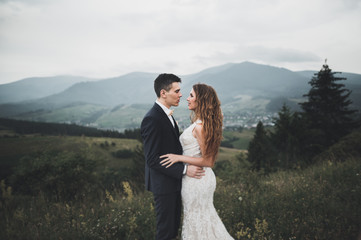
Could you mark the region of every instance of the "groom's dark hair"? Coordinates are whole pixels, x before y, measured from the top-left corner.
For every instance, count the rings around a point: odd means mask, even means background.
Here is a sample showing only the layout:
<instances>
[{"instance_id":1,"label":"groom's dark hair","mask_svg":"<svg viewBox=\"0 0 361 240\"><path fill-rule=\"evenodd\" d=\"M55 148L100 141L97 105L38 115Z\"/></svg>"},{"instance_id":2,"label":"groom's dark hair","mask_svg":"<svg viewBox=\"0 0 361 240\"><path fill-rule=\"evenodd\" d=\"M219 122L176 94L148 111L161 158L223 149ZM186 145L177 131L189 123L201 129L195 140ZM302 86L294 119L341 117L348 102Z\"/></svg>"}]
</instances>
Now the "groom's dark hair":
<instances>
[{"instance_id":1,"label":"groom's dark hair","mask_svg":"<svg viewBox=\"0 0 361 240\"><path fill-rule=\"evenodd\" d=\"M171 88L172 83L175 82L181 82L181 79L177 76L173 74L163 73L162 72L154 81L154 89L158 98L160 97L160 91L163 89L167 91L168 92Z\"/></svg>"}]
</instances>

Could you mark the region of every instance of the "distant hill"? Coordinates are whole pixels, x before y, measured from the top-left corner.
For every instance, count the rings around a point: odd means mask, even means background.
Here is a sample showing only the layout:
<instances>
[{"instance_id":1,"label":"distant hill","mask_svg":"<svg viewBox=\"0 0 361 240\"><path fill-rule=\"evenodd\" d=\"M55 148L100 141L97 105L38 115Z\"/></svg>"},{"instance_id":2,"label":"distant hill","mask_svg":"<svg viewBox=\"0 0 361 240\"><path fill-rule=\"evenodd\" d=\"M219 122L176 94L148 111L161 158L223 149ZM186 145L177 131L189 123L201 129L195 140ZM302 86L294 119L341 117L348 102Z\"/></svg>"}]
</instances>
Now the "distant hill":
<instances>
[{"instance_id":1,"label":"distant hill","mask_svg":"<svg viewBox=\"0 0 361 240\"><path fill-rule=\"evenodd\" d=\"M152 73L147 73L135 72L123 76L92 82L83 82L75 84L69 88L62 92L39 100L45 102L55 105L61 105L61 106L76 102L81 102L109 106L113 107L119 104L146 103L155 99L155 94L153 94L153 82L158 74Z\"/></svg>"},{"instance_id":2,"label":"distant hill","mask_svg":"<svg viewBox=\"0 0 361 240\"><path fill-rule=\"evenodd\" d=\"M249 95L253 97L259 97L270 98L279 96L298 97L302 95L308 88L307 83L308 79L302 75L283 68L279 68L271 66L256 64L249 62L244 62L242 63L229 65L225 68L219 71L201 75L188 83L186 87L190 89L193 84L199 82L209 84L215 88L223 103L233 101L238 98L239 95Z\"/></svg>"},{"instance_id":3,"label":"distant hill","mask_svg":"<svg viewBox=\"0 0 361 240\"><path fill-rule=\"evenodd\" d=\"M153 88L153 82L159 73L134 72L119 77L90 81L85 78L68 78L60 77L36 79L30 79L17 82L12 85L17 87L7 89L7 95L1 96L4 104L0 104L0 117L8 117L20 119L50 122L68 122L84 124L97 127L122 129L135 127L139 126L141 120L147 110L156 98ZM180 106L177 110L177 116L181 123L188 124L189 120L189 112L186 107L186 99L193 84L200 82L209 84L215 88L222 103L223 112L227 115L236 115L238 119L245 112L277 112L284 102L295 110L299 106L297 102L304 101L301 96L308 92L310 88L309 82L316 71L306 71L294 72L287 69L247 62L241 63L231 63L206 69L194 74L181 76L183 97ZM351 98L356 108L361 109L361 74L343 73L339 76L347 78L346 87L353 91ZM37 91L33 89L39 89L38 98L35 99L35 93L31 95L23 94L27 90L33 92ZM0 85L0 93L8 86ZM23 83L27 82L27 88L21 87ZM57 81L61 82L55 87ZM55 94L49 94L52 90Z\"/></svg>"},{"instance_id":4,"label":"distant hill","mask_svg":"<svg viewBox=\"0 0 361 240\"><path fill-rule=\"evenodd\" d=\"M31 100L37 99L55 94L63 91L74 84L79 82L83 82L94 81L94 79L82 77L74 76L58 76L54 77L36 77L23 79L12 83L4 84L0 84L0 104L8 103L12 103Z\"/></svg>"}]
</instances>

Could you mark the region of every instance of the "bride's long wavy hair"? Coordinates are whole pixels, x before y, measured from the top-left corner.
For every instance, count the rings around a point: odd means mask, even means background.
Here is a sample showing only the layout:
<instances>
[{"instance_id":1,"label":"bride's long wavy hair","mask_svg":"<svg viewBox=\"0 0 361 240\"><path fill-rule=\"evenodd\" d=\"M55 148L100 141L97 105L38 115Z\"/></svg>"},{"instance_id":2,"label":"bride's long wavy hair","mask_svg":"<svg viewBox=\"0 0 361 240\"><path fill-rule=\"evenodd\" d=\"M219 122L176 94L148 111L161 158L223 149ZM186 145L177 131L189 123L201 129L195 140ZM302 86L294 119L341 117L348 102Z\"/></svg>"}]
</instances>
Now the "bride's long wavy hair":
<instances>
[{"instance_id":1,"label":"bride's long wavy hair","mask_svg":"<svg viewBox=\"0 0 361 240\"><path fill-rule=\"evenodd\" d=\"M205 84L198 83L192 86L195 93L196 98L197 106L191 116L193 122L200 118L203 124L202 133L205 139L205 147L203 155L207 157L211 156L215 156L214 160L218 154L219 148L222 138L223 115L221 109L221 104L218 97L216 92L213 87Z\"/></svg>"}]
</instances>

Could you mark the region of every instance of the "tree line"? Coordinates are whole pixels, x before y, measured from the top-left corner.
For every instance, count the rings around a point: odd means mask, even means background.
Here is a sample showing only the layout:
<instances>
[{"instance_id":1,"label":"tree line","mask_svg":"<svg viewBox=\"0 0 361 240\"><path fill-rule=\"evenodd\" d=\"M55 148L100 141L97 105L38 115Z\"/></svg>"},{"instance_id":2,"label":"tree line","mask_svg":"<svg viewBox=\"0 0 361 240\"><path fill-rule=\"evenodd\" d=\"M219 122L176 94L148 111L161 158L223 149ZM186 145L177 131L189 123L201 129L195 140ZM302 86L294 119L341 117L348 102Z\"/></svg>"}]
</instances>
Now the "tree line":
<instances>
[{"instance_id":1,"label":"tree line","mask_svg":"<svg viewBox=\"0 0 361 240\"><path fill-rule=\"evenodd\" d=\"M60 135L77 136L100 137L119 138L136 139L140 139L140 129L128 129L123 132L121 132L114 130L103 130L91 127L80 126L75 124L55 123L36 122L32 121L19 120L3 118L0 118L0 126L10 129L19 134L33 134L37 133L47 135Z\"/></svg>"},{"instance_id":2,"label":"tree line","mask_svg":"<svg viewBox=\"0 0 361 240\"><path fill-rule=\"evenodd\" d=\"M270 131L265 130L262 121L258 123L254 137L251 141L248 148L248 159L251 164L253 169L257 171L263 171L267 174L278 169L289 169L301 167L314 163L316 156L321 153L360 126L360 120L357 119L357 110L349 109L352 102L349 98L351 91L345 88L345 84L338 83L347 79L335 76L339 72L333 72L326 63L325 63L320 71L313 76L309 83L312 86L308 93L303 95L308 100L299 104L302 110L292 112L290 108L285 103L278 113L278 117L274 119L274 128Z\"/></svg>"}]
</instances>

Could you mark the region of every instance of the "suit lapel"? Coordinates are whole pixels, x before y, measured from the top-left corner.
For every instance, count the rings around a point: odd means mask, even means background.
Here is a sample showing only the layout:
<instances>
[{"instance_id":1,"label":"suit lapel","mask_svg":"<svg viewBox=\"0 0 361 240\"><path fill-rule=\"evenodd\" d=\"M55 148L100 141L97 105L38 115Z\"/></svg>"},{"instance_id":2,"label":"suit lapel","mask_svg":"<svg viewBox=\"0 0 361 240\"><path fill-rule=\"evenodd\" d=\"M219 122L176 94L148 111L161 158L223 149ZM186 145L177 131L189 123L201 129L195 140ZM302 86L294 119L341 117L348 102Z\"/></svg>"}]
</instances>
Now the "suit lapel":
<instances>
[{"instance_id":1,"label":"suit lapel","mask_svg":"<svg viewBox=\"0 0 361 240\"><path fill-rule=\"evenodd\" d=\"M178 125L176 121L172 115L172 118L174 122L174 130L175 130L178 137L179 137L179 130Z\"/></svg>"},{"instance_id":2,"label":"suit lapel","mask_svg":"<svg viewBox=\"0 0 361 240\"><path fill-rule=\"evenodd\" d=\"M167 126L171 129L174 134L175 134L176 138L179 138L179 130L175 120L172 115L172 117L175 125L173 128L173 126L167 115L160 106L156 103L155 102L154 107L157 111L162 117L163 121L166 122Z\"/></svg>"}]
</instances>

